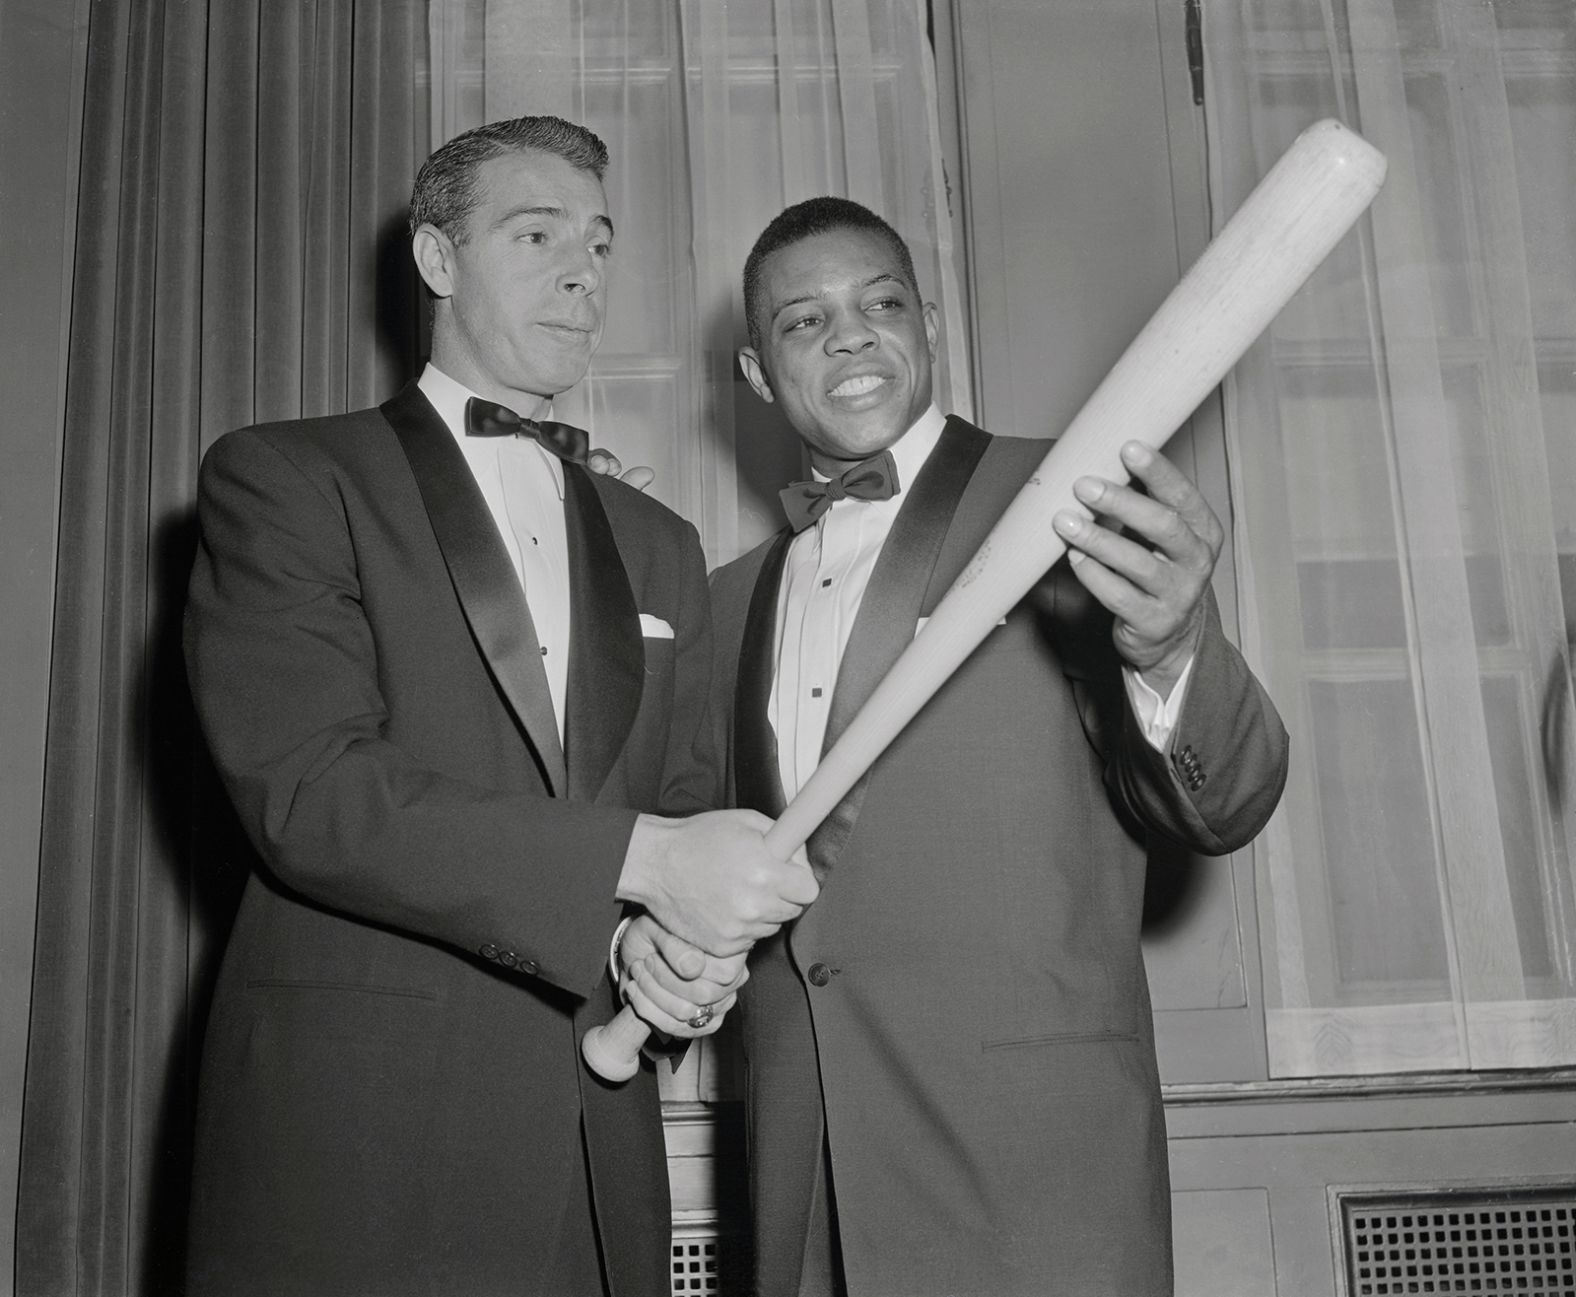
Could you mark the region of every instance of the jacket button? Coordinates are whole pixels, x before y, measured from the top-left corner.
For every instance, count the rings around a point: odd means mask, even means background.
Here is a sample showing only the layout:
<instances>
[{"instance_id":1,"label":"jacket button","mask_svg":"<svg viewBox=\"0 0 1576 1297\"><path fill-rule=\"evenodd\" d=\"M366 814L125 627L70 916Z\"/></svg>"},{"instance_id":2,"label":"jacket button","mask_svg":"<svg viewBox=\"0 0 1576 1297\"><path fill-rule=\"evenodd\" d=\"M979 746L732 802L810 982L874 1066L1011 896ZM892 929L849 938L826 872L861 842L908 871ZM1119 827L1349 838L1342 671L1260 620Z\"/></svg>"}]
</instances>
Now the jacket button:
<instances>
[{"instance_id":1,"label":"jacket button","mask_svg":"<svg viewBox=\"0 0 1576 1297\"><path fill-rule=\"evenodd\" d=\"M516 963L517 958L514 952L505 950L501 952L498 958L500 963L507 967L514 967Z\"/></svg>"},{"instance_id":2,"label":"jacket button","mask_svg":"<svg viewBox=\"0 0 1576 1297\"><path fill-rule=\"evenodd\" d=\"M499 954L499 950L496 946L489 943L480 947L479 952L483 957L492 960L496 960Z\"/></svg>"},{"instance_id":3,"label":"jacket button","mask_svg":"<svg viewBox=\"0 0 1576 1297\"><path fill-rule=\"evenodd\" d=\"M522 961L518 964L518 970L527 974L535 975L539 972L539 967L536 961L527 959Z\"/></svg>"},{"instance_id":4,"label":"jacket button","mask_svg":"<svg viewBox=\"0 0 1576 1297\"><path fill-rule=\"evenodd\" d=\"M817 987L825 987L831 979L831 971L825 963L817 962L810 966L807 975L811 984Z\"/></svg>"}]
</instances>

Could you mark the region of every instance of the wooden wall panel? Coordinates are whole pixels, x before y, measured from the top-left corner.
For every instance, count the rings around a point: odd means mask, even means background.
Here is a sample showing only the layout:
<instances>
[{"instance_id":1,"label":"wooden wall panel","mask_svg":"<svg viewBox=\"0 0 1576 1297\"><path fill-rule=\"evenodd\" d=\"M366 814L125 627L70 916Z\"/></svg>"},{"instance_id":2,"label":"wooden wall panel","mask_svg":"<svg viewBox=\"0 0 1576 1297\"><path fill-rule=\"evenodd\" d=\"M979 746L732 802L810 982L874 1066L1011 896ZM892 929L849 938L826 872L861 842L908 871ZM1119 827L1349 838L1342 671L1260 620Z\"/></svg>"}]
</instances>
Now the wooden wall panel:
<instances>
[{"instance_id":1,"label":"wooden wall panel","mask_svg":"<svg viewBox=\"0 0 1576 1297\"><path fill-rule=\"evenodd\" d=\"M1175 1191L1172 1195L1176 1297L1227 1297L1231 1294L1272 1294L1274 1290L1274 1256L1268 1193L1264 1188Z\"/></svg>"},{"instance_id":2,"label":"wooden wall panel","mask_svg":"<svg viewBox=\"0 0 1576 1297\"><path fill-rule=\"evenodd\" d=\"M935 0L939 55L952 71L943 81L943 105L957 104L955 172L959 173L978 418L992 432L1049 437L1062 429L1207 242L1201 111L1192 101L1181 4L1163 0ZM1174 1083L1263 1077L1263 1026L1252 971L1258 967L1250 856L1228 861L1157 857L1151 870L1151 917L1144 944L1155 1005L1163 1078ZM1212 398L1167 451L1197 481L1224 522L1231 514L1218 406ZM1231 554L1223 553L1215 585L1229 629L1236 622Z\"/></svg>"}]
</instances>

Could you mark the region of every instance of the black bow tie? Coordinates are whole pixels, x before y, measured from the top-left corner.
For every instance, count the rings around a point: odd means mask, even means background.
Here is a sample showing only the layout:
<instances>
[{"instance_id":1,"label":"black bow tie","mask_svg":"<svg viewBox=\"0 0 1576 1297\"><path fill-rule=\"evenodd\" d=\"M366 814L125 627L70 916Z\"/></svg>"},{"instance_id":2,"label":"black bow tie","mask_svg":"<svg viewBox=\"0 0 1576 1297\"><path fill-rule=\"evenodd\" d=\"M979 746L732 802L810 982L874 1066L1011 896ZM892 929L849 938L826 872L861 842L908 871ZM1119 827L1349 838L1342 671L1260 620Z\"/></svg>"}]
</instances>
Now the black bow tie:
<instances>
[{"instance_id":1,"label":"black bow tie","mask_svg":"<svg viewBox=\"0 0 1576 1297\"><path fill-rule=\"evenodd\" d=\"M466 435L483 437L514 436L533 439L544 449L566 461L583 464L586 460L589 438L585 431L571 425L550 421L535 421L524 419L511 409L483 398L470 397L465 406Z\"/></svg>"},{"instance_id":2,"label":"black bow tie","mask_svg":"<svg viewBox=\"0 0 1576 1297\"><path fill-rule=\"evenodd\" d=\"M889 449L850 468L838 477L826 482L812 481L795 482L780 492L780 499L793 531L798 532L812 524L838 500L849 498L871 501L891 499L898 491L899 485L895 462Z\"/></svg>"}]
</instances>

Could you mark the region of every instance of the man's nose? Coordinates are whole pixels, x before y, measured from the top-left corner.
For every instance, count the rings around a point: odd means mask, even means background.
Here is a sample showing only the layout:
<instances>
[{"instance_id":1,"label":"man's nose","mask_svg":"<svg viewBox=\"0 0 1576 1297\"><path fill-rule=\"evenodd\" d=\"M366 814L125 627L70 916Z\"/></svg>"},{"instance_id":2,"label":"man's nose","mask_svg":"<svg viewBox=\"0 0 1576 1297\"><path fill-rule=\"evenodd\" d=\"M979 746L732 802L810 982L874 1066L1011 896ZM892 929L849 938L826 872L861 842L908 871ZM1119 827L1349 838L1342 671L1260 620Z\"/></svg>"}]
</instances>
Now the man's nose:
<instances>
[{"instance_id":1,"label":"man's nose","mask_svg":"<svg viewBox=\"0 0 1576 1297\"><path fill-rule=\"evenodd\" d=\"M827 348L828 352L855 353L872 348L879 342L878 335L859 314L850 312L836 316L827 334Z\"/></svg>"},{"instance_id":2,"label":"man's nose","mask_svg":"<svg viewBox=\"0 0 1576 1297\"><path fill-rule=\"evenodd\" d=\"M584 295L594 293L603 282L603 266L595 255L587 248L576 254L572 254L560 277L560 285L563 290L574 295Z\"/></svg>"}]
</instances>

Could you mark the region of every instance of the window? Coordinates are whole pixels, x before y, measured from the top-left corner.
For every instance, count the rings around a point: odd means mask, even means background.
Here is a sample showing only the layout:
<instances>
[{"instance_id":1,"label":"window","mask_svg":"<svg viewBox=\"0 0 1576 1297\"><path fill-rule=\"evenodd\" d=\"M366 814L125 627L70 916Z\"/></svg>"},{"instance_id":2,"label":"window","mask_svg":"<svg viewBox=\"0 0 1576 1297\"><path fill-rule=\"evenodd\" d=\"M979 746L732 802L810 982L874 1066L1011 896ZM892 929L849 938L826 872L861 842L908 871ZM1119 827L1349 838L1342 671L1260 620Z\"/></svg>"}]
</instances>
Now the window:
<instances>
[{"instance_id":1,"label":"window","mask_svg":"<svg viewBox=\"0 0 1576 1297\"><path fill-rule=\"evenodd\" d=\"M1224 391L1246 649L1294 734L1293 774L1282 808L1257 848L1270 1072L1282 1076L1576 1064L1576 744L1572 737L1570 642L1576 603L1576 13L1565 0L1222 0L1206 6L1210 182L1218 219L1232 210L1303 125L1326 115L1341 118L1389 156L1390 175L1377 203L1234 374Z\"/></svg>"}]
</instances>

